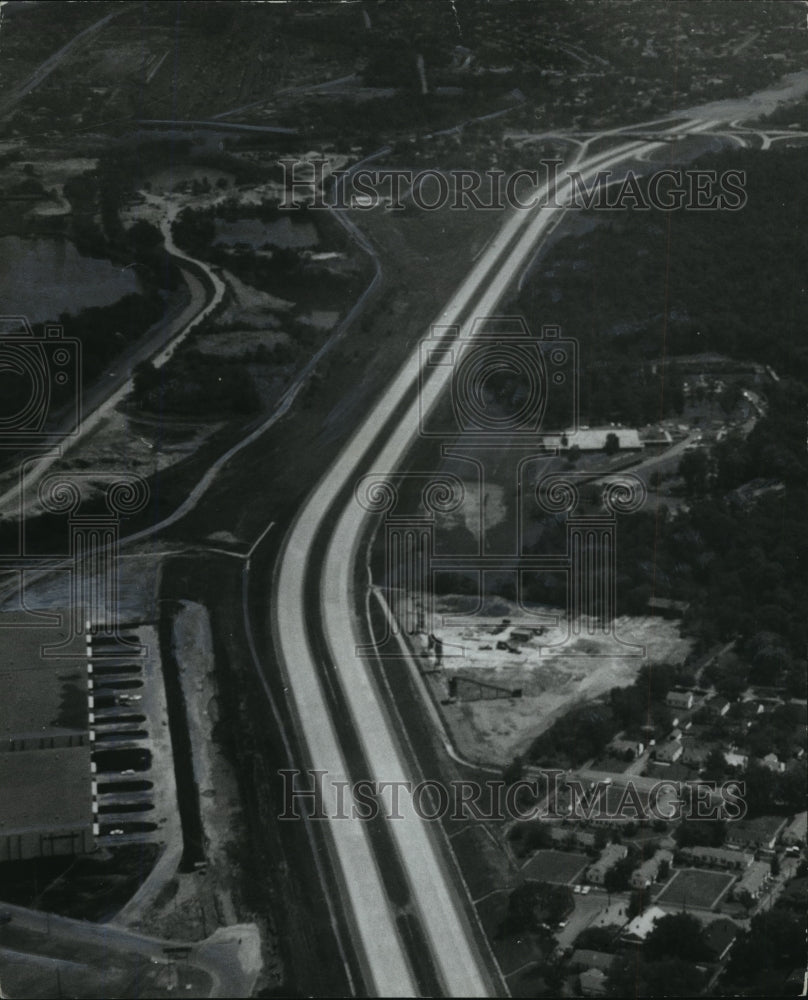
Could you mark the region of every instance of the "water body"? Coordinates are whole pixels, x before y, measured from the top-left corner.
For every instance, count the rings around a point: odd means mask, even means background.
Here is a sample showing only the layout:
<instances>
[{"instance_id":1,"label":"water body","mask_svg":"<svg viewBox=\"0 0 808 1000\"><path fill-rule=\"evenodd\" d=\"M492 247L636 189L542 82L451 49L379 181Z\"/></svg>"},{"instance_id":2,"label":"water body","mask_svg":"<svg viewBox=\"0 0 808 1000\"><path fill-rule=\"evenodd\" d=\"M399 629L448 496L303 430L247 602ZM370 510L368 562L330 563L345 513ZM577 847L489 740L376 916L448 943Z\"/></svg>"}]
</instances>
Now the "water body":
<instances>
[{"instance_id":1,"label":"water body","mask_svg":"<svg viewBox=\"0 0 808 1000\"><path fill-rule=\"evenodd\" d=\"M15 236L0 237L0 312L7 315L24 315L31 322L56 321L61 313L76 314L87 307L111 305L125 295L139 291L139 284L134 268L122 269L105 260L82 256L71 241L53 237L22 238Z\"/></svg>"},{"instance_id":2,"label":"water body","mask_svg":"<svg viewBox=\"0 0 808 1000\"><path fill-rule=\"evenodd\" d=\"M316 228L310 221L294 222L287 215L270 222L265 222L257 218L246 218L233 221L215 220L216 242L228 245L240 243L248 244L254 248L262 247L267 244L280 247L298 249L311 247L320 243Z\"/></svg>"}]
</instances>

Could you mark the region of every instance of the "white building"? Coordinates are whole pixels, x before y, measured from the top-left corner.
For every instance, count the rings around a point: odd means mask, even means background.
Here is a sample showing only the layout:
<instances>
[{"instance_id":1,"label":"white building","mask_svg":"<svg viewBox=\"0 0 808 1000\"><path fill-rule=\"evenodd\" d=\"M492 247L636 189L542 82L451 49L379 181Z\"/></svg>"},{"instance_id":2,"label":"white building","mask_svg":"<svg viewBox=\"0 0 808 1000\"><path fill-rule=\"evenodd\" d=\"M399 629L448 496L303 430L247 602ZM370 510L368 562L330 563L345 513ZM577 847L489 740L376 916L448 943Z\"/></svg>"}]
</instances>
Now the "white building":
<instances>
[{"instance_id":1,"label":"white building","mask_svg":"<svg viewBox=\"0 0 808 1000\"><path fill-rule=\"evenodd\" d=\"M622 934L622 939L630 943L643 944L651 932L656 922L667 914L658 906L651 906L629 923Z\"/></svg>"}]
</instances>

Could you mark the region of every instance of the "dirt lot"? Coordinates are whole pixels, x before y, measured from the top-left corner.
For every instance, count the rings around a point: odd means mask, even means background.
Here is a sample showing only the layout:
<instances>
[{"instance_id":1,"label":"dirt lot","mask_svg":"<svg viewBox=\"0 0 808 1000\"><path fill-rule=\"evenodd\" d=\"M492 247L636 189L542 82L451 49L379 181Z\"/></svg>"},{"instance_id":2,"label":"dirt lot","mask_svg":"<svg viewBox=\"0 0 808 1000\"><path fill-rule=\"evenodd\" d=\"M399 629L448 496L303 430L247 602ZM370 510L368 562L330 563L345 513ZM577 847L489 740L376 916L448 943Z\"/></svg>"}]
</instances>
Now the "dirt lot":
<instances>
[{"instance_id":1,"label":"dirt lot","mask_svg":"<svg viewBox=\"0 0 808 1000\"><path fill-rule=\"evenodd\" d=\"M428 678L435 696L441 701L447 700L449 679L453 677L477 680L506 692L521 689L522 697L490 698L494 691L460 683L457 702L441 706L459 752L471 761L506 765L560 714L576 702L598 697L613 687L631 685L645 662L681 662L690 650L692 642L681 635L678 623L653 617L621 617L615 620L614 634L628 645L625 652L598 633L568 642L565 614L557 609L535 607L530 618L513 604L497 598L496 613L510 622L507 626L488 624L458 626L438 625L445 612L458 611L464 599L447 597L438 604L435 631L444 644L444 658L438 670L433 653L428 667L437 670ZM512 645L519 651L496 649L497 642L510 641L510 633L533 629L554 617L558 623L546 626L543 634ZM412 637L426 649L426 635Z\"/></svg>"}]
</instances>

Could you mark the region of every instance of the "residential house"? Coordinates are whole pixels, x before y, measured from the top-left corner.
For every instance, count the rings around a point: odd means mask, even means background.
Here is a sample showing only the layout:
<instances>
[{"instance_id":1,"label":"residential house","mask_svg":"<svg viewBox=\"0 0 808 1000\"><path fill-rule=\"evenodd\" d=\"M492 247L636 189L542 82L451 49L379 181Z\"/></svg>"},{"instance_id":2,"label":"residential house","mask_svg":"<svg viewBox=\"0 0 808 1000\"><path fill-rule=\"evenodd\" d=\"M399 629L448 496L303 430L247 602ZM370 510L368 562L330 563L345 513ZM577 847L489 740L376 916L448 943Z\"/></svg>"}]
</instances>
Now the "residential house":
<instances>
[{"instance_id":1,"label":"residential house","mask_svg":"<svg viewBox=\"0 0 808 1000\"><path fill-rule=\"evenodd\" d=\"M685 860L704 865L732 870L744 870L753 862L754 858L752 854L743 851L704 846L684 847L680 853Z\"/></svg>"},{"instance_id":2,"label":"residential house","mask_svg":"<svg viewBox=\"0 0 808 1000\"><path fill-rule=\"evenodd\" d=\"M587 869L586 876L589 882L598 885L604 884L605 878L608 872L621 860L627 856L627 849L626 845L610 843L605 847L597 861Z\"/></svg>"},{"instance_id":3,"label":"residential house","mask_svg":"<svg viewBox=\"0 0 808 1000\"><path fill-rule=\"evenodd\" d=\"M620 738L615 738L608 744L607 751L615 756L625 759L634 759L639 756L644 752L645 746L643 742L635 740L628 740Z\"/></svg>"},{"instance_id":4,"label":"residential house","mask_svg":"<svg viewBox=\"0 0 808 1000\"><path fill-rule=\"evenodd\" d=\"M666 916L665 911L656 906L652 906L630 921L620 937L627 943L640 945L644 943L657 921Z\"/></svg>"},{"instance_id":5,"label":"residential house","mask_svg":"<svg viewBox=\"0 0 808 1000\"><path fill-rule=\"evenodd\" d=\"M705 701L705 708L710 716L716 718L724 716L729 712L731 703L725 698L719 695L714 695Z\"/></svg>"},{"instance_id":6,"label":"residential house","mask_svg":"<svg viewBox=\"0 0 808 1000\"><path fill-rule=\"evenodd\" d=\"M590 949L576 949L573 953L569 961L570 969L574 971L581 971L594 968L608 973L614 964L616 956L614 954Z\"/></svg>"},{"instance_id":7,"label":"residential house","mask_svg":"<svg viewBox=\"0 0 808 1000\"><path fill-rule=\"evenodd\" d=\"M754 900L758 898L763 890L771 872L768 862L754 861L734 886L732 892L733 898L742 899L748 896Z\"/></svg>"},{"instance_id":8,"label":"residential house","mask_svg":"<svg viewBox=\"0 0 808 1000\"><path fill-rule=\"evenodd\" d=\"M671 740L656 747L654 753L657 761L665 763L674 763L682 757L684 749L682 743L677 740Z\"/></svg>"},{"instance_id":9,"label":"residential house","mask_svg":"<svg viewBox=\"0 0 808 1000\"><path fill-rule=\"evenodd\" d=\"M801 845L805 845L808 834L808 812L801 812L795 816L782 833L782 841L786 846Z\"/></svg>"},{"instance_id":10,"label":"residential house","mask_svg":"<svg viewBox=\"0 0 808 1000\"><path fill-rule=\"evenodd\" d=\"M565 844L569 841L578 847L587 848L593 847L595 843L595 835L593 832L582 830L572 826L555 824L549 827L550 836L554 843Z\"/></svg>"},{"instance_id":11,"label":"residential house","mask_svg":"<svg viewBox=\"0 0 808 1000\"><path fill-rule=\"evenodd\" d=\"M647 823L652 814L649 789L642 787L638 787L632 782L626 783L615 781L607 785L605 798L602 802L602 815L598 815L598 811L594 811L588 821L592 826L613 828L615 823ZM677 797L674 789L669 789L666 794L658 795L656 807L663 812L669 809L668 803Z\"/></svg>"},{"instance_id":12,"label":"residential house","mask_svg":"<svg viewBox=\"0 0 808 1000\"><path fill-rule=\"evenodd\" d=\"M606 995L607 991L607 975L599 969L593 968L581 973L579 978L581 995L586 996L601 997Z\"/></svg>"},{"instance_id":13,"label":"residential house","mask_svg":"<svg viewBox=\"0 0 808 1000\"><path fill-rule=\"evenodd\" d=\"M677 691L673 690L668 692L666 696L666 703L669 707L688 710L692 708L694 699L692 691Z\"/></svg>"},{"instance_id":14,"label":"residential house","mask_svg":"<svg viewBox=\"0 0 808 1000\"><path fill-rule=\"evenodd\" d=\"M714 962L721 962L726 959L741 929L730 920L722 918L708 922L703 929L703 941L709 951Z\"/></svg>"},{"instance_id":15,"label":"residential house","mask_svg":"<svg viewBox=\"0 0 808 1000\"><path fill-rule=\"evenodd\" d=\"M785 763L780 761L778 757L775 753L771 752L763 757L761 761L763 765L774 773L782 773L785 769Z\"/></svg>"},{"instance_id":16,"label":"residential house","mask_svg":"<svg viewBox=\"0 0 808 1000\"><path fill-rule=\"evenodd\" d=\"M732 751L724 752L724 759L729 766L745 768L748 762L748 757L745 755L737 753Z\"/></svg>"},{"instance_id":17,"label":"residential house","mask_svg":"<svg viewBox=\"0 0 808 1000\"><path fill-rule=\"evenodd\" d=\"M653 884L657 877L660 868L663 862L667 862L671 866L673 859L673 854L667 850L659 849L653 856L642 863L632 874L630 878L630 884L632 888L639 889L643 889Z\"/></svg>"},{"instance_id":18,"label":"residential house","mask_svg":"<svg viewBox=\"0 0 808 1000\"><path fill-rule=\"evenodd\" d=\"M696 739L687 738L682 740L681 744L682 750L682 762L693 768L700 769L704 766L709 755L713 748L713 744L705 743Z\"/></svg>"},{"instance_id":19,"label":"residential house","mask_svg":"<svg viewBox=\"0 0 808 1000\"><path fill-rule=\"evenodd\" d=\"M726 842L728 846L748 851L765 850L773 849L780 834L786 826L786 819L779 816L763 816L752 819L728 822L726 828Z\"/></svg>"}]
</instances>

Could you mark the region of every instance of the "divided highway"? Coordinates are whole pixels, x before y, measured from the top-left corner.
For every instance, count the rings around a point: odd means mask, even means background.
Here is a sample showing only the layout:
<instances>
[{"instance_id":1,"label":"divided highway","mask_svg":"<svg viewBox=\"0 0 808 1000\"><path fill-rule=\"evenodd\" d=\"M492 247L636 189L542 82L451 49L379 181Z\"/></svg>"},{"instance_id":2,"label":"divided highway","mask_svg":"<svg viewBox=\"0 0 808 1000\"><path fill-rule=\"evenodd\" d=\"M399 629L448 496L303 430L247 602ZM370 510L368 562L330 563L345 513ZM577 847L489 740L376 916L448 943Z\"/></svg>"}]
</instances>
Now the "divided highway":
<instances>
[{"instance_id":1,"label":"divided highway","mask_svg":"<svg viewBox=\"0 0 808 1000\"><path fill-rule=\"evenodd\" d=\"M416 350L302 507L284 542L276 570L272 609L273 635L290 702L308 758L300 765L327 771L326 782L368 780L387 782L412 780L405 755L367 663L354 652L362 640L357 634L352 572L368 514L355 502L354 486L368 471L394 473L417 435L420 411L431 409L446 388L451 372L447 365L434 368L418 401L420 356ZM368 994L384 996L456 995L489 996L506 992L497 971L489 967L475 942L470 903L444 865L434 825L421 819L403 795L400 818L373 823L337 818L329 822L332 859L346 894L341 901L362 968ZM459 346L467 345L473 319L493 314L505 291L538 244L563 217L564 207L540 208L512 214L434 324L460 327ZM662 140L629 142L574 164L588 183L599 170L614 168L664 145ZM539 190L539 203L552 200L562 205L571 192L571 182L561 178L554 191L549 185ZM716 123L689 121L664 134L705 131Z\"/></svg>"}]
</instances>

